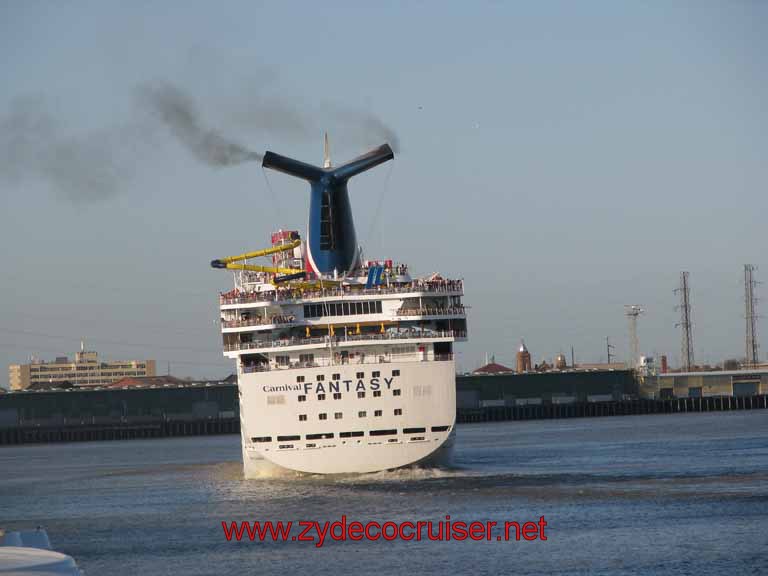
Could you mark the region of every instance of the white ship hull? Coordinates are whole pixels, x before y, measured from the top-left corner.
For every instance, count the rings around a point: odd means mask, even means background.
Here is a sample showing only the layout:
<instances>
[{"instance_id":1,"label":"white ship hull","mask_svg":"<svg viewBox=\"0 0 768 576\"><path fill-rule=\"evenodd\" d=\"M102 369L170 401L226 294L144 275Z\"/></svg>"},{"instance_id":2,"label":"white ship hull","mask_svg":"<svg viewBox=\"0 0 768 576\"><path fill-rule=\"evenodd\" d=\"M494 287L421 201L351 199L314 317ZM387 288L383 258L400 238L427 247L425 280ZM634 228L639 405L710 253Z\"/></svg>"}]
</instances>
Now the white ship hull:
<instances>
[{"instance_id":1,"label":"white ship hull","mask_svg":"<svg viewBox=\"0 0 768 576\"><path fill-rule=\"evenodd\" d=\"M351 364L239 374L241 433L245 477L255 477L287 470L304 473L327 474L368 473L422 464L446 463L452 444L455 420L455 368L453 360L440 361Z\"/></svg>"}]
</instances>

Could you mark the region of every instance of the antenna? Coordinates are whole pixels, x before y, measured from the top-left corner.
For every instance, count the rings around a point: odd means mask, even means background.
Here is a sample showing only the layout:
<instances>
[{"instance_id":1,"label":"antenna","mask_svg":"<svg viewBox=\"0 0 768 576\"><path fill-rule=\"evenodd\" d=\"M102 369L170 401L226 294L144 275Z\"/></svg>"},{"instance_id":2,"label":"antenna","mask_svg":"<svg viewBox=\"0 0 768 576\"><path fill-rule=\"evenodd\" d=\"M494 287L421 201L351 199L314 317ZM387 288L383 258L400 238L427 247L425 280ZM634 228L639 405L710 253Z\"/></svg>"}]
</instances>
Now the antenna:
<instances>
[{"instance_id":1,"label":"antenna","mask_svg":"<svg viewBox=\"0 0 768 576\"><path fill-rule=\"evenodd\" d=\"M612 356L611 350L615 348L615 346L611 344L610 345L609 336L606 336L607 361L607 362L610 366L613 354Z\"/></svg>"},{"instance_id":2,"label":"antenna","mask_svg":"<svg viewBox=\"0 0 768 576\"><path fill-rule=\"evenodd\" d=\"M330 156L330 148L329 144L328 133L326 132L324 136L324 159L323 168L327 169L332 167Z\"/></svg>"},{"instance_id":3,"label":"antenna","mask_svg":"<svg viewBox=\"0 0 768 576\"><path fill-rule=\"evenodd\" d=\"M682 368L686 371L690 371L694 366L693 338L691 316L691 311L689 277L689 272L683 271L680 275L680 285L674 292L680 294L680 303L676 308L681 313L680 322L675 325L682 328L681 349L681 358Z\"/></svg>"},{"instance_id":4,"label":"antenna","mask_svg":"<svg viewBox=\"0 0 768 576\"><path fill-rule=\"evenodd\" d=\"M627 316L629 324L630 352L630 356L629 364L632 369L639 365L639 343L637 329L637 321L639 316L645 312L640 305L625 305L625 315Z\"/></svg>"},{"instance_id":5,"label":"antenna","mask_svg":"<svg viewBox=\"0 0 768 576\"><path fill-rule=\"evenodd\" d=\"M757 322L758 316L756 312L757 300L754 289L757 282L754 278L754 272L756 268L750 264L745 264L744 269L745 301L746 339L746 358L745 362L748 367L753 367L757 365L758 361L758 352L759 346L757 332Z\"/></svg>"}]
</instances>

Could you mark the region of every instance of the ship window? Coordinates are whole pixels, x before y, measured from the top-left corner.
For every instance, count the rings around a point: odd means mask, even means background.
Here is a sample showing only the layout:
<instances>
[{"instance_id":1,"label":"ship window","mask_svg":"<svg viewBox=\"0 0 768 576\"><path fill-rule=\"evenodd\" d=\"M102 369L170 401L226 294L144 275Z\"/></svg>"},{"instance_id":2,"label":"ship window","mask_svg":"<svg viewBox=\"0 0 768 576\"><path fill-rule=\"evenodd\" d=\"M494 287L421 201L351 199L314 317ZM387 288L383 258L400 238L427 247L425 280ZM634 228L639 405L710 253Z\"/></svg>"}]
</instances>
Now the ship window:
<instances>
[{"instance_id":1,"label":"ship window","mask_svg":"<svg viewBox=\"0 0 768 576\"><path fill-rule=\"evenodd\" d=\"M393 377L400 376L400 370L398 369L392 371L392 375Z\"/></svg>"},{"instance_id":2,"label":"ship window","mask_svg":"<svg viewBox=\"0 0 768 576\"><path fill-rule=\"evenodd\" d=\"M363 391L358 391L357 393L357 397L360 398L365 398L365 392Z\"/></svg>"},{"instance_id":3,"label":"ship window","mask_svg":"<svg viewBox=\"0 0 768 576\"><path fill-rule=\"evenodd\" d=\"M342 304L343 310L343 315L350 315L350 306L348 302L346 302Z\"/></svg>"},{"instance_id":4,"label":"ship window","mask_svg":"<svg viewBox=\"0 0 768 576\"><path fill-rule=\"evenodd\" d=\"M337 373L332 375L332 380L340 380L340 374Z\"/></svg>"},{"instance_id":5,"label":"ship window","mask_svg":"<svg viewBox=\"0 0 768 576\"><path fill-rule=\"evenodd\" d=\"M316 446L316 444L314 443L307 443L306 446L306 448L315 448Z\"/></svg>"},{"instance_id":6,"label":"ship window","mask_svg":"<svg viewBox=\"0 0 768 576\"><path fill-rule=\"evenodd\" d=\"M381 397L381 391L379 390L375 390L377 391L373 391L373 396L376 397Z\"/></svg>"},{"instance_id":7,"label":"ship window","mask_svg":"<svg viewBox=\"0 0 768 576\"><path fill-rule=\"evenodd\" d=\"M342 398L342 394L340 393L334 393L333 396L334 400L338 400Z\"/></svg>"},{"instance_id":8,"label":"ship window","mask_svg":"<svg viewBox=\"0 0 768 576\"><path fill-rule=\"evenodd\" d=\"M306 440L329 439L335 438L334 437L334 433L317 433L313 434L307 434L306 436Z\"/></svg>"},{"instance_id":9,"label":"ship window","mask_svg":"<svg viewBox=\"0 0 768 576\"><path fill-rule=\"evenodd\" d=\"M281 449L290 449L294 448L294 445L292 444L286 444L282 445L279 445L278 448Z\"/></svg>"},{"instance_id":10,"label":"ship window","mask_svg":"<svg viewBox=\"0 0 768 576\"><path fill-rule=\"evenodd\" d=\"M316 399L320 401L325 400L326 395L324 394L318 394Z\"/></svg>"},{"instance_id":11,"label":"ship window","mask_svg":"<svg viewBox=\"0 0 768 576\"><path fill-rule=\"evenodd\" d=\"M374 304L376 304L376 312L378 313L382 313L382 302L380 301L378 301Z\"/></svg>"},{"instance_id":12,"label":"ship window","mask_svg":"<svg viewBox=\"0 0 768 576\"><path fill-rule=\"evenodd\" d=\"M300 440L300 435L287 435L283 436L278 436L276 441L280 442L293 441Z\"/></svg>"},{"instance_id":13,"label":"ship window","mask_svg":"<svg viewBox=\"0 0 768 576\"><path fill-rule=\"evenodd\" d=\"M310 365L314 363L314 354L301 354L300 353L299 358L300 363L307 365Z\"/></svg>"},{"instance_id":14,"label":"ship window","mask_svg":"<svg viewBox=\"0 0 768 576\"><path fill-rule=\"evenodd\" d=\"M317 375L316 378L317 381L324 381L324 375Z\"/></svg>"},{"instance_id":15,"label":"ship window","mask_svg":"<svg viewBox=\"0 0 768 576\"><path fill-rule=\"evenodd\" d=\"M300 414L298 418L300 422L301 421L307 421L307 415L305 414Z\"/></svg>"},{"instance_id":16,"label":"ship window","mask_svg":"<svg viewBox=\"0 0 768 576\"><path fill-rule=\"evenodd\" d=\"M393 439L388 439L388 443L395 443L399 441L395 438Z\"/></svg>"},{"instance_id":17,"label":"ship window","mask_svg":"<svg viewBox=\"0 0 768 576\"><path fill-rule=\"evenodd\" d=\"M393 396L400 396L401 394L401 390L399 389L394 389L393 392Z\"/></svg>"},{"instance_id":18,"label":"ship window","mask_svg":"<svg viewBox=\"0 0 768 576\"><path fill-rule=\"evenodd\" d=\"M359 437L361 437L365 434L361 431L353 431L349 432L342 432L338 435L342 438Z\"/></svg>"},{"instance_id":19,"label":"ship window","mask_svg":"<svg viewBox=\"0 0 768 576\"><path fill-rule=\"evenodd\" d=\"M400 408L394 410L394 414L395 416L402 415L402 409L398 409Z\"/></svg>"},{"instance_id":20,"label":"ship window","mask_svg":"<svg viewBox=\"0 0 768 576\"><path fill-rule=\"evenodd\" d=\"M369 431L369 435L372 436L376 436L395 435L397 434L397 430L393 429L388 429L384 430L373 430Z\"/></svg>"},{"instance_id":21,"label":"ship window","mask_svg":"<svg viewBox=\"0 0 768 576\"><path fill-rule=\"evenodd\" d=\"M369 302L365 301L367 302L362 302L363 313L367 315L370 311Z\"/></svg>"},{"instance_id":22,"label":"ship window","mask_svg":"<svg viewBox=\"0 0 768 576\"><path fill-rule=\"evenodd\" d=\"M381 417L382 415L382 410L375 410L374 415L376 417Z\"/></svg>"},{"instance_id":23,"label":"ship window","mask_svg":"<svg viewBox=\"0 0 768 576\"><path fill-rule=\"evenodd\" d=\"M342 419L343 416L341 412L337 412L335 413L334 414L334 418L337 419Z\"/></svg>"},{"instance_id":24,"label":"ship window","mask_svg":"<svg viewBox=\"0 0 768 576\"><path fill-rule=\"evenodd\" d=\"M303 383L305 380L304 376L297 376L296 379L297 383Z\"/></svg>"},{"instance_id":25,"label":"ship window","mask_svg":"<svg viewBox=\"0 0 768 576\"><path fill-rule=\"evenodd\" d=\"M363 313L363 309L362 302L356 302L355 305L355 314L361 314Z\"/></svg>"},{"instance_id":26,"label":"ship window","mask_svg":"<svg viewBox=\"0 0 768 576\"><path fill-rule=\"evenodd\" d=\"M306 396L304 395L299 395L298 397L298 401L301 402L307 401L306 400Z\"/></svg>"},{"instance_id":27,"label":"ship window","mask_svg":"<svg viewBox=\"0 0 768 576\"><path fill-rule=\"evenodd\" d=\"M372 373L372 377L375 378L381 377L380 376L380 372L378 371L373 371Z\"/></svg>"},{"instance_id":28,"label":"ship window","mask_svg":"<svg viewBox=\"0 0 768 576\"><path fill-rule=\"evenodd\" d=\"M327 414L325 413L320 413L319 416L319 420L326 420L327 418Z\"/></svg>"},{"instance_id":29,"label":"ship window","mask_svg":"<svg viewBox=\"0 0 768 576\"><path fill-rule=\"evenodd\" d=\"M422 427L417 427L413 428L404 428L403 431L404 434L410 434L425 433L426 429Z\"/></svg>"},{"instance_id":30,"label":"ship window","mask_svg":"<svg viewBox=\"0 0 768 576\"><path fill-rule=\"evenodd\" d=\"M250 440L254 443L258 443L271 442L272 440L271 436L267 436L263 437L254 437Z\"/></svg>"},{"instance_id":31,"label":"ship window","mask_svg":"<svg viewBox=\"0 0 768 576\"><path fill-rule=\"evenodd\" d=\"M275 356L275 361L278 366L288 366L290 363L290 357L285 355L277 355L279 356Z\"/></svg>"},{"instance_id":32,"label":"ship window","mask_svg":"<svg viewBox=\"0 0 768 576\"><path fill-rule=\"evenodd\" d=\"M363 379L365 376L364 372L357 372L356 377L359 379Z\"/></svg>"},{"instance_id":33,"label":"ship window","mask_svg":"<svg viewBox=\"0 0 768 576\"><path fill-rule=\"evenodd\" d=\"M359 411L358 413L358 417L361 418L367 417L366 416L366 411Z\"/></svg>"},{"instance_id":34,"label":"ship window","mask_svg":"<svg viewBox=\"0 0 768 576\"><path fill-rule=\"evenodd\" d=\"M449 430L450 426L432 426L431 429L432 432L443 432Z\"/></svg>"}]
</instances>

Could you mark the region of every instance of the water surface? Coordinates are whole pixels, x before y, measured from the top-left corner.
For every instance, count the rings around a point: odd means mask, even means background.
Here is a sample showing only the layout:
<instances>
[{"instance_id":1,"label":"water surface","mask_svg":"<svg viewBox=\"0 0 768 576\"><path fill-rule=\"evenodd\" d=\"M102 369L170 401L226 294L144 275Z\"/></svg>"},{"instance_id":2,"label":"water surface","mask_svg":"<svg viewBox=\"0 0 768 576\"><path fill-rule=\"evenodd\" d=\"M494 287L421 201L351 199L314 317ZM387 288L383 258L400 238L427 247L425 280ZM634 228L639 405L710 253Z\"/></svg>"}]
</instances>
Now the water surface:
<instances>
[{"instance_id":1,"label":"water surface","mask_svg":"<svg viewBox=\"0 0 768 576\"><path fill-rule=\"evenodd\" d=\"M754 411L495 423L458 426L454 469L414 470L335 478L309 477L244 480L241 470L239 436L227 436L42 445L0 448L0 524L8 529L45 526L56 549L73 555L87 574L131 575L144 574L387 574L391 573L446 574L768 574L768 411ZM352 521L440 521L449 513L453 521L526 521L546 517L548 541L326 542L322 549L305 542L226 542L221 526L222 520L336 521L344 514Z\"/></svg>"}]
</instances>

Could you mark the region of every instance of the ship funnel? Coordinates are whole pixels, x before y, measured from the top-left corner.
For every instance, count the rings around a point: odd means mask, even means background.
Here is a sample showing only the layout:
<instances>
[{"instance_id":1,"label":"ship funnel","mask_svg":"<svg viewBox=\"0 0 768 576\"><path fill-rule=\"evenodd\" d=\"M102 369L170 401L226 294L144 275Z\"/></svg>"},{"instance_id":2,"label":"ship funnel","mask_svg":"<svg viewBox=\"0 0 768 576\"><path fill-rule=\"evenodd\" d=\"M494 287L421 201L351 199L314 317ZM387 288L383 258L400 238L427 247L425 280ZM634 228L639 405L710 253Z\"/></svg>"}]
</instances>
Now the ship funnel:
<instances>
[{"instance_id":1,"label":"ship funnel","mask_svg":"<svg viewBox=\"0 0 768 576\"><path fill-rule=\"evenodd\" d=\"M311 267L319 276L352 271L359 265L359 254L347 186L347 181L354 176L395 158L390 145L385 144L335 168L331 167L329 146L326 133L324 148L324 164L322 168L295 160L269 151L264 154L262 166L276 170L310 182L311 192L307 247L307 253Z\"/></svg>"}]
</instances>

